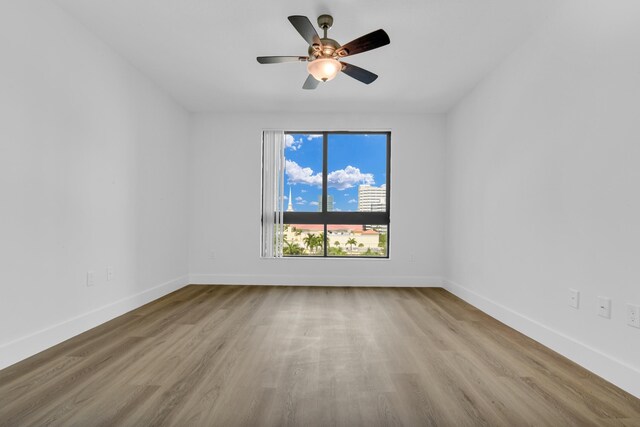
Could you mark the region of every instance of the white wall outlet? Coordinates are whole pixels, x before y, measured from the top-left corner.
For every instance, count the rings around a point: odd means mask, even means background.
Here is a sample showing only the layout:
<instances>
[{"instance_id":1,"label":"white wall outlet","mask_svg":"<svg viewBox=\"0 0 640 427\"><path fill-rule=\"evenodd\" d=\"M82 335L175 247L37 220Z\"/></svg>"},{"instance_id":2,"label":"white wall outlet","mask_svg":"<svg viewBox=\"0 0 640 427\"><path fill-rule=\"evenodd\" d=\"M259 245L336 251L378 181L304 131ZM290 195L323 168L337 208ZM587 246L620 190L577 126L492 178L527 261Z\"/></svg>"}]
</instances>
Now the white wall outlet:
<instances>
[{"instance_id":1,"label":"white wall outlet","mask_svg":"<svg viewBox=\"0 0 640 427\"><path fill-rule=\"evenodd\" d=\"M597 314L600 316L608 319L611 318L611 302L610 298L604 297L599 297L598 296Z\"/></svg>"},{"instance_id":2,"label":"white wall outlet","mask_svg":"<svg viewBox=\"0 0 640 427\"><path fill-rule=\"evenodd\" d=\"M627 323L628 325L636 328L640 328L640 306L638 305L627 304Z\"/></svg>"},{"instance_id":3,"label":"white wall outlet","mask_svg":"<svg viewBox=\"0 0 640 427\"><path fill-rule=\"evenodd\" d=\"M578 290L569 288L569 297L568 302L569 306L570 306L577 309L579 308L579 301L580 293Z\"/></svg>"},{"instance_id":4,"label":"white wall outlet","mask_svg":"<svg viewBox=\"0 0 640 427\"><path fill-rule=\"evenodd\" d=\"M86 277L86 286L89 287L94 286L95 284L95 275L94 271L88 271Z\"/></svg>"},{"instance_id":5,"label":"white wall outlet","mask_svg":"<svg viewBox=\"0 0 640 427\"><path fill-rule=\"evenodd\" d=\"M108 266L107 269L106 275L107 277L107 281L109 281L113 280L114 276L114 269L112 266Z\"/></svg>"}]
</instances>

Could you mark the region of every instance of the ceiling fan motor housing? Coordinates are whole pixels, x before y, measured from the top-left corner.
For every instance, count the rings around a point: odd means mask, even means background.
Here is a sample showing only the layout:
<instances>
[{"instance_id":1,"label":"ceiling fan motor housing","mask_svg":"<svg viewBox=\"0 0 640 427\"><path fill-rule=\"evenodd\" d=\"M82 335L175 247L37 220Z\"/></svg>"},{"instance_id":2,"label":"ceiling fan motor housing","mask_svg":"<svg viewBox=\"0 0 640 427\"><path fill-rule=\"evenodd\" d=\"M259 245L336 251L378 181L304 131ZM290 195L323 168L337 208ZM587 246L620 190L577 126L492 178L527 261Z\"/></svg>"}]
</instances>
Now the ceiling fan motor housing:
<instances>
[{"instance_id":1,"label":"ceiling fan motor housing","mask_svg":"<svg viewBox=\"0 0 640 427\"><path fill-rule=\"evenodd\" d=\"M339 55L333 53L342 46L338 42L332 39L328 38L320 38L321 46L319 47L310 46L308 52L310 57L317 58L322 57L326 57L330 58Z\"/></svg>"},{"instance_id":2,"label":"ceiling fan motor housing","mask_svg":"<svg viewBox=\"0 0 640 427\"><path fill-rule=\"evenodd\" d=\"M327 37L327 31L333 26L333 16L324 13L317 18L318 25L324 32L324 37L320 39L321 45L319 46L315 44L311 45L308 51L310 60L321 58L328 58L337 57L336 50L340 48L340 44L336 41Z\"/></svg>"}]
</instances>

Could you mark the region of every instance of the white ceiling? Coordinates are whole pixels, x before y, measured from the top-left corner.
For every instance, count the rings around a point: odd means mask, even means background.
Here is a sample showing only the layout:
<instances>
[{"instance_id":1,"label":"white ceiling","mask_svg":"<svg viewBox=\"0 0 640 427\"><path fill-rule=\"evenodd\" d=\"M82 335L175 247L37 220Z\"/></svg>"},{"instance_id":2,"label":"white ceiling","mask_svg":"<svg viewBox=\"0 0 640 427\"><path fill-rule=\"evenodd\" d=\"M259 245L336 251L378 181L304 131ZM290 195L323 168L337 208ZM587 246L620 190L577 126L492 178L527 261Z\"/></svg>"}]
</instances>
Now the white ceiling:
<instances>
[{"instance_id":1,"label":"white ceiling","mask_svg":"<svg viewBox=\"0 0 640 427\"><path fill-rule=\"evenodd\" d=\"M558 0L354 0L338 2L287 0L56 0L60 5L191 111L201 111L410 112L445 112L452 106L542 23ZM259 65L254 57L265 55L306 55L307 44L286 19L291 14L307 15L315 25L317 16L323 13L334 15L334 25L328 35L342 44L381 27L390 35L391 45L350 57L349 62L374 72L381 77L368 86L342 74L313 92L300 89L307 76L305 63Z\"/></svg>"}]
</instances>

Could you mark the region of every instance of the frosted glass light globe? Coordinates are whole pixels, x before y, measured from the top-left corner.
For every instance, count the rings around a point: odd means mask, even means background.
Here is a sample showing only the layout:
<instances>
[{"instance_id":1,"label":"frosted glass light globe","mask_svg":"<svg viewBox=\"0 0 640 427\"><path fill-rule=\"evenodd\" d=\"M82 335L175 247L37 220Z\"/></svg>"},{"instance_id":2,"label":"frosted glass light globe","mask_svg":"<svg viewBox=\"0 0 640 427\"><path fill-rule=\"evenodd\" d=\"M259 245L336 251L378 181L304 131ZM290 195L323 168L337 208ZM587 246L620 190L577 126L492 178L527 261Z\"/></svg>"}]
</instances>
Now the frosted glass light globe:
<instances>
[{"instance_id":1,"label":"frosted glass light globe","mask_svg":"<svg viewBox=\"0 0 640 427\"><path fill-rule=\"evenodd\" d=\"M339 61L332 58L320 58L309 62L307 67L308 71L316 80L325 82L333 79L337 74L341 70L342 66Z\"/></svg>"}]
</instances>

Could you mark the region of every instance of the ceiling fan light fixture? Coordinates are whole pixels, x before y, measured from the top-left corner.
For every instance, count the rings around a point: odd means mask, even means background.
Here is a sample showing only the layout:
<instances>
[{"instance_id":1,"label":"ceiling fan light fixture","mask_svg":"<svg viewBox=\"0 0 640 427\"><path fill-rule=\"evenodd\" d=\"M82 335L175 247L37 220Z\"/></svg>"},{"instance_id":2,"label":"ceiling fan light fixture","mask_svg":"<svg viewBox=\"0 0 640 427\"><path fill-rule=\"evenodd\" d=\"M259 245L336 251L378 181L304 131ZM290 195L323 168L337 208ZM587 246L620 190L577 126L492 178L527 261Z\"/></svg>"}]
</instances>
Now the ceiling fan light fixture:
<instances>
[{"instance_id":1,"label":"ceiling fan light fixture","mask_svg":"<svg viewBox=\"0 0 640 427\"><path fill-rule=\"evenodd\" d=\"M324 33L321 39L312 23L306 16L294 15L287 17L290 23L308 44L308 56L262 56L256 58L259 64L273 64L291 62L307 62L308 75L301 89L307 90L316 89L321 81L326 82L333 79L340 72L367 85L375 81L379 76L367 70L345 62L339 62L343 58L369 51L390 44L390 38L382 28L355 39L343 45L328 37L327 33L333 24L333 17L325 14L318 17L318 25Z\"/></svg>"},{"instance_id":2,"label":"ceiling fan light fixture","mask_svg":"<svg viewBox=\"0 0 640 427\"><path fill-rule=\"evenodd\" d=\"M342 69L342 65L338 60L331 58L319 58L309 62L307 67L308 71L316 80L325 82L333 79L338 73Z\"/></svg>"}]
</instances>

